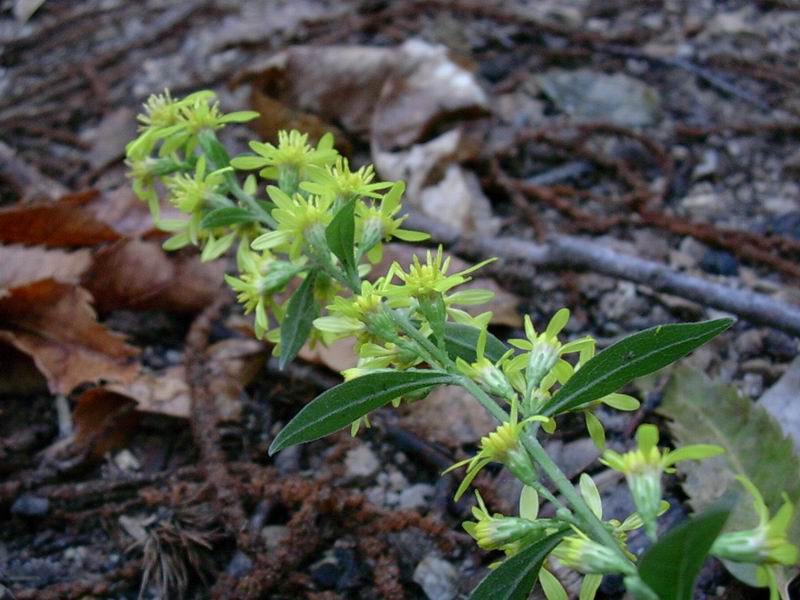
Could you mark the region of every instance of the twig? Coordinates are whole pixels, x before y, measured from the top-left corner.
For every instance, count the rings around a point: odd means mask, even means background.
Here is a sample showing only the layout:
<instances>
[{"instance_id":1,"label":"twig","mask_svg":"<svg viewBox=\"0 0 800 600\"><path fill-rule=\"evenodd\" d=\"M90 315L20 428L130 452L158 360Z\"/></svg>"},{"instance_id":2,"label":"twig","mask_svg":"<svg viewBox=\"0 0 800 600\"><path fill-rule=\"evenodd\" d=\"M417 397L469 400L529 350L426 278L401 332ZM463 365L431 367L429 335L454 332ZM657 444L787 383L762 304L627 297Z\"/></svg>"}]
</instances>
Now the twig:
<instances>
[{"instance_id":1,"label":"twig","mask_svg":"<svg viewBox=\"0 0 800 600\"><path fill-rule=\"evenodd\" d=\"M37 169L19 157L15 151L0 140L0 179L5 180L20 193L23 198L30 199L48 198L54 200L66 194L68 190L59 183L44 175Z\"/></svg>"},{"instance_id":2,"label":"twig","mask_svg":"<svg viewBox=\"0 0 800 600\"><path fill-rule=\"evenodd\" d=\"M454 252L480 258L495 256L508 260L522 260L547 270L568 269L589 271L645 285L658 292L679 296L706 306L732 313L753 323L778 329L800 338L800 308L780 302L760 293L737 289L691 275L678 272L662 264L627 255L586 239L558 234L549 236L545 244L539 244L512 237L487 238L460 235L454 228L422 219L413 213L408 222L409 227L423 229L431 233L433 241L448 245Z\"/></svg>"}]
</instances>

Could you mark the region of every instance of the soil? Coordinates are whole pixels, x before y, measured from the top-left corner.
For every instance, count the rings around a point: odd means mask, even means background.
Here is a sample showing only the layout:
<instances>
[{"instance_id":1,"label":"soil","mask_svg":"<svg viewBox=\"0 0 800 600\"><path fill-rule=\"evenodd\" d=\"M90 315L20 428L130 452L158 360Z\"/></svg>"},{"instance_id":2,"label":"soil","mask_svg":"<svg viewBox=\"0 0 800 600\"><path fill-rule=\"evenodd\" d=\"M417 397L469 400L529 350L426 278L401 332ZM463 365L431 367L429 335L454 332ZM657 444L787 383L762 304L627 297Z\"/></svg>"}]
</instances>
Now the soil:
<instances>
[{"instance_id":1,"label":"soil","mask_svg":"<svg viewBox=\"0 0 800 600\"><path fill-rule=\"evenodd\" d=\"M725 2L671 0L530 2L300 0L296 2L49 0L24 24L10 14L21 1L0 3L0 137L15 159L0 164L0 200L7 205L48 192L95 188L104 193L126 184L121 148L134 133L134 114L149 94L169 87L175 95L206 87L216 90L227 110L249 107L251 89L242 73L291 45L391 47L413 38L446 46L456 63L466 65L489 96L490 113L464 122L480 148L464 164L477 178L505 232L539 240L549 232L574 233L730 286L761 290L789 303L799 302L800 212L800 7L791 1ZM83 389L59 397L42 388L0 396L0 598L168 598L465 599L496 557L480 551L460 527L474 501L452 501L457 479L440 471L472 453L480 436L460 429L473 415L455 400L444 399L434 442L426 432L428 415L382 409L357 439L344 432L269 458L266 448L284 423L339 376L321 363L300 361L282 373L262 349L256 375L243 391L219 400L210 384L218 376L206 350L215 343L243 339L239 309L228 295L198 312L107 310L100 320L140 350L144 369L186 366L193 410L191 418L117 411L109 428L124 431L125 443L76 449L67 443L70 411ZM715 310L594 273L533 273L525 265L501 264L486 271L539 323L563 305L574 309L568 335L592 334L602 347L630 332L661 323L718 316ZM786 372L799 347L785 332L742 322L685 361L757 398ZM666 375L628 391L644 399L642 410L629 415L601 414L612 444L624 444L641 421L653 421ZM581 419L566 419L549 445L569 474L576 475L597 457L586 443ZM712 560L702 573L697 598L757 597ZM501 513L514 511L515 481L491 467L476 482L488 505ZM624 482L610 477L602 491L609 516L626 516L632 507ZM691 513L677 477L667 482L668 525ZM356 162L370 161L370 138L337 122ZM226 132L226 141L239 150L254 133L239 125ZM597 597L622 598L622 581L607 576ZM587 78L552 88L557 73L578 71ZM581 111L588 86L602 90ZM431 139L450 124L444 119L425 134ZM558 573L571 593L577 590L568 573ZM622 99L612 95L621 84L633 86ZM643 535L631 537L633 551L645 547ZM603 89L609 74L628 79ZM27 180L19 165L35 168L36 178ZM612 94L610 108L598 108L605 93ZM509 334L520 328L504 325L496 333Z\"/></svg>"}]
</instances>

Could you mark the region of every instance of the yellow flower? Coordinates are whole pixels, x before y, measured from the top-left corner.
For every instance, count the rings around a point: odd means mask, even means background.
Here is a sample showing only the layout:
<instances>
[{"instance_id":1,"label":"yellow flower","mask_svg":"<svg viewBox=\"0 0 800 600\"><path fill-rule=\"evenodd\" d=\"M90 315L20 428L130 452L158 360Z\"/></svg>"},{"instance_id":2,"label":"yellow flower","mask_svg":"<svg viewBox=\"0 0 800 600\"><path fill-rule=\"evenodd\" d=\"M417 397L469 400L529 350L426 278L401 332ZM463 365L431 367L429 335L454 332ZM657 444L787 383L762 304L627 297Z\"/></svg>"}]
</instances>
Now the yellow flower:
<instances>
[{"instance_id":1,"label":"yellow flower","mask_svg":"<svg viewBox=\"0 0 800 600\"><path fill-rule=\"evenodd\" d=\"M265 233L255 239L251 246L256 250L268 249L287 252L292 260L298 260L305 242L314 250L328 252L325 237L325 229L332 219L330 208L331 202L330 198L315 196L304 197L298 194L291 197L275 186L268 186L267 192L277 207L271 211L278 226L276 230Z\"/></svg>"},{"instance_id":2,"label":"yellow flower","mask_svg":"<svg viewBox=\"0 0 800 600\"><path fill-rule=\"evenodd\" d=\"M409 242L419 242L429 238L429 234L400 228L406 217L395 218L401 207L400 199L405 189L405 184L401 182L391 184L391 189L383 197L379 206L360 203L356 206L357 226L357 239L361 239L359 246L362 254L366 253L369 260L374 263L380 261L382 257L382 242L390 240L394 237Z\"/></svg>"},{"instance_id":3,"label":"yellow flower","mask_svg":"<svg viewBox=\"0 0 800 600\"><path fill-rule=\"evenodd\" d=\"M237 260L240 272L238 278L225 274L225 280L236 293L238 302L244 305L246 315L256 310L256 336L262 338L268 326L267 313L273 303L273 295L282 290L293 277L303 270L303 266L297 266L287 262L278 260L268 252L258 254L247 249L237 254Z\"/></svg>"},{"instance_id":4,"label":"yellow flower","mask_svg":"<svg viewBox=\"0 0 800 600\"><path fill-rule=\"evenodd\" d=\"M664 472L674 472L673 465L684 460L699 460L721 454L725 451L720 446L700 444L685 446L673 451L666 449L662 452L657 446L660 434L654 425L640 425L636 432L637 450L620 454L612 450L605 450L600 461L611 468L625 474L634 502L644 522L645 531L652 540L656 538L656 520L661 502L661 477Z\"/></svg>"},{"instance_id":5,"label":"yellow flower","mask_svg":"<svg viewBox=\"0 0 800 600\"><path fill-rule=\"evenodd\" d=\"M323 135L315 149L308 144L308 135L294 130L289 132L280 131L278 135L278 145L253 141L248 145L257 155L247 155L236 157L230 162L233 167L239 169L261 169L259 173L263 178L278 180L280 189L290 194L295 192L300 181L307 179L307 169L312 166L322 167L332 164L338 156L338 152L333 149L333 137L330 133Z\"/></svg>"},{"instance_id":6,"label":"yellow flower","mask_svg":"<svg viewBox=\"0 0 800 600\"><path fill-rule=\"evenodd\" d=\"M549 397L547 391L557 380L564 384L573 373L574 367L560 357L566 354L578 352L581 356L580 364L593 354L595 342L592 338L586 337L563 344L558 340L558 335L566 325L570 316L569 309L563 308L554 314L544 332L537 333L528 314L524 319L526 339L509 339L511 345L525 352L515 357L509 366L509 370L524 370L526 386L525 392L526 408L531 411L537 411ZM534 392L539 390L538 398L533 398Z\"/></svg>"},{"instance_id":7,"label":"yellow flower","mask_svg":"<svg viewBox=\"0 0 800 600\"><path fill-rule=\"evenodd\" d=\"M457 463L448 468L444 474L467 465L467 472L455 495L456 501L460 498L480 471L491 462L498 462L503 464L519 479L524 483L537 479L536 471L528 455L521 442L520 437L528 423L532 421L547 422L547 417L535 416L519 421L517 401L512 399L511 406L510 420L497 427L495 431L480 439L480 451L473 457Z\"/></svg>"},{"instance_id":8,"label":"yellow flower","mask_svg":"<svg viewBox=\"0 0 800 600\"><path fill-rule=\"evenodd\" d=\"M339 296L335 297L332 304L327 306L328 315L314 320L314 327L323 332L332 333L335 339L366 332L372 323L375 316L382 311L381 306L384 295L383 291L384 281L381 277L373 284L367 281L362 282L361 293L347 298Z\"/></svg>"},{"instance_id":9,"label":"yellow flower","mask_svg":"<svg viewBox=\"0 0 800 600\"><path fill-rule=\"evenodd\" d=\"M220 185L224 182L225 174L231 170L230 168L220 169L206 174L206 156L202 155L197 161L194 175L182 174L174 175L167 180L167 187L170 192L170 202L176 206L183 213L193 213L204 206L217 191Z\"/></svg>"},{"instance_id":10,"label":"yellow flower","mask_svg":"<svg viewBox=\"0 0 800 600\"><path fill-rule=\"evenodd\" d=\"M472 379L486 391L491 394L512 402L517 396L516 392L502 370L485 356L485 350L488 334L486 328L482 326L476 346L476 360L470 364L460 357L456 358L456 366L463 373ZM509 350L498 362L498 365L502 365L513 351ZM487 316L491 319L491 312Z\"/></svg>"},{"instance_id":11,"label":"yellow flower","mask_svg":"<svg viewBox=\"0 0 800 600\"><path fill-rule=\"evenodd\" d=\"M764 587L769 587L771 600L775 600L779 597L776 571L783 566L795 566L798 561L798 547L788 540L787 534L794 515L794 505L784 493L784 502L773 518L769 519L769 511L759 490L748 478L738 476L737 480L745 487L752 496L755 510L759 521L754 529L743 531L724 533L716 539L709 553L722 559L757 565L756 575L758 584Z\"/></svg>"},{"instance_id":12,"label":"yellow flower","mask_svg":"<svg viewBox=\"0 0 800 600\"><path fill-rule=\"evenodd\" d=\"M355 171L351 171L348 160L340 155L333 164L322 167L312 164L308 165L307 170L308 180L300 183L300 189L307 192L318 195L333 195L335 205L339 206L352 199L362 197L377 198L381 196L376 192L393 186L392 182L379 182L371 183L375 175L373 165L363 166Z\"/></svg>"},{"instance_id":13,"label":"yellow flower","mask_svg":"<svg viewBox=\"0 0 800 600\"><path fill-rule=\"evenodd\" d=\"M546 530L558 524L550 520L540 519L535 521L519 517L509 517L498 513L490 515L480 494L476 491L478 506L472 508L472 513L476 521L466 521L462 525L469 535L474 538L480 547L485 550L492 550L501 549L505 546L512 544L535 534L544 534Z\"/></svg>"},{"instance_id":14,"label":"yellow flower","mask_svg":"<svg viewBox=\"0 0 800 600\"><path fill-rule=\"evenodd\" d=\"M427 250L425 264L421 263L418 257L414 255L406 273L396 261L390 268L386 276L387 281L391 282L395 276L404 282L400 285L391 284L387 286L385 294L391 307L409 307L417 305L420 300L429 300L438 294L442 294L448 312L457 320L460 315L453 315L453 312L461 312L451 308L452 304L468 305L485 303L493 297L493 293L487 290L465 290L448 294L449 290L470 280L467 275L496 259L489 259L457 273L448 274L452 257L444 258L441 245L434 254Z\"/></svg>"}]
</instances>

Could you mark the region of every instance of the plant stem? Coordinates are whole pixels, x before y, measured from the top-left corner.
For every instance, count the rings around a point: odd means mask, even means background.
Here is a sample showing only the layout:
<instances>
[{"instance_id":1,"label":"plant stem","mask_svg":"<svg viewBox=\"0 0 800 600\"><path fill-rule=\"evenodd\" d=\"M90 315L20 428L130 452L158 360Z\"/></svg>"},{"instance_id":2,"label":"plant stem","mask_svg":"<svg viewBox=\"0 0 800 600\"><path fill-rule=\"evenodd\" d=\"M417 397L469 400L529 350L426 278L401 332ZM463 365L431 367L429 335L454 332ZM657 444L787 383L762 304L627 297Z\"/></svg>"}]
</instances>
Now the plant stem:
<instances>
[{"instance_id":1,"label":"plant stem","mask_svg":"<svg viewBox=\"0 0 800 600\"><path fill-rule=\"evenodd\" d=\"M460 376L460 385L472 394L485 409L501 423L508 421L510 417L503 408L473 381L459 372L455 372Z\"/></svg>"},{"instance_id":2,"label":"plant stem","mask_svg":"<svg viewBox=\"0 0 800 600\"><path fill-rule=\"evenodd\" d=\"M630 562L621 549L611 533L594 514L569 480L563 473L543 448L535 435L525 435L522 440L523 444L532 457L554 483L562 495L572 506L584 532L597 542L613 550L628 563Z\"/></svg>"}]
</instances>

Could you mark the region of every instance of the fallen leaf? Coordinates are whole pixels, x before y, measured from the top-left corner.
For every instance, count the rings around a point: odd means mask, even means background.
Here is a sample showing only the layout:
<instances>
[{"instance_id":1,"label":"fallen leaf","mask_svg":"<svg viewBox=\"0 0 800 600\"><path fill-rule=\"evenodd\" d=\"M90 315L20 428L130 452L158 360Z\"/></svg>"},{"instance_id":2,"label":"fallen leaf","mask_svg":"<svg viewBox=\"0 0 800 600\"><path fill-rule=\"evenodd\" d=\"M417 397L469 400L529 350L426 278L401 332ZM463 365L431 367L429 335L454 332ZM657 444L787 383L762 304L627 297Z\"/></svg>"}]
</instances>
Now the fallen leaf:
<instances>
[{"instance_id":1,"label":"fallen leaf","mask_svg":"<svg viewBox=\"0 0 800 600\"><path fill-rule=\"evenodd\" d=\"M784 434L788 436L793 440L796 452L800 452L800 357L796 357L788 369L774 385L762 395L758 402L775 420L781 428Z\"/></svg>"},{"instance_id":2,"label":"fallen leaf","mask_svg":"<svg viewBox=\"0 0 800 600\"><path fill-rule=\"evenodd\" d=\"M381 149L388 150L419 141L444 119L463 118L488 114L488 98L470 72L450 59L446 47L417 40L410 40L395 48L383 48L360 46L294 46L250 68L236 80L252 80L253 87L290 109L312 114L325 123L339 123L349 133L361 136L369 134Z\"/></svg>"},{"instance_id":3,"label":"fallen leaf","mask_svg":"<svg viewBox=\"0 0 800 600\"><path fill-rule=\"evenodd\" d=\"M465 444L475 444L495 428L496 424L483 407L463 388L456 386L440 386L422 401L401 404L398 411L401 416L401 426L413 432L423 439L452 448L456 448Z\"/></svg>"},{"instance_id":4,"label":"fallen leaf","mask_svg":"<svg viewBox=\"0 0 800 600\"><path fill-rule=\"evenodd\" d=\"M79 450L88 450L87 460L95 462L101 460L107 453L126 446L135 431L139 416L133 409L136 404L129 398L109 391L103 388L93 388L85 391L78 399L72 417L75 430L69 445L72 455L80 454Z\"/></svg>"},{"instance_id":5,"label":"fallen leaf","mask_svg":"<svg viewBox=\"0 0 800 600\"><path fill-rule=\"evenodd\" d=\"M88 209L88 205L99 196L97 191L88 191L65 196L54 202L42 202L20 203L0 209L0 242L8 244L17 244L40 245L54 247L85 247L116 240L122 237L113 228L99 219Z\"/></svg>"},{"instance_id":6,"label":"fallen leaf","mask_svg":"<svg viewBox=\"0 0 800 600\"><path fill-rule=\"evenodd\" d=\"M91 268L82 277L82 283L95 299L96 307L101 313L117 309L147 310L152 309L194 313L207 306L220 290L226 263L219 261L202 264L196 255L168 255L156 241L122 240L96 252Z\"/></svg>"},{"instance_id":7,"label":"fallen leaf","mask_svg":"<svg viewBox=\"0 0 800 600\"><path fill-rule=\"evenodd\" d=\"M665 389L663 401L658 411L671 420L669 427L677 446L699 443L716 444L725 449L725 454L701 461L686 461L678 464L678 469L685 478L683 486L696 513L705 510L723 496L738 497L724 530L729 531L748 529L756 525L758 520L754 511L752 499L733 478L738 475L747 476L761 492L772 515L783 504L782 494L786 493L795 505L800 501L800 457L794 452L792 440L783 435L780 426L763 407L756 405L738 393L734 387L712 381L702 373L686 367L677 367ZM800 540L800 514L795 513L788 535L789 540Z\"/></svg>"},{"instance_id":8,"label":"fallen leaf","mask_svg":"<svg viewBox=\"0 0 800 600\"><path fill-rule=\"evenodd\" d=\"M233 338L212 344L206 351L209 387L217 405L218 414L225 420L238 421L241 416L240 396L245 386L252 381L264 365L266 346L255 339ZM187 382L185 368L180 365L155 372L141 372L130 383L115 383L93 388L93 398L105 394L114 401L119 397L135 402L136 411L187 419L191 416L191 391Z\"/></svg>"},{"instance_id":9,"label":"fallen leaf","mask_svg":"<svg viewBox=\"0 0 800 600\"><path fill-rule=\"evenodd\" d=\"M106 392L134 400L138 411L161 414L181 418L189 418L191 411L191 399L189 387L185 379L185 369L181 367L171 367L162 371L153 373L140 373L130 384L112 384L104 387Z\"/></svg>"},{"instance_id":10,"label":"fallen leaf","mask_svg":"<svg viewBox=\"0 0 800 600\"><path fill-rule=\"evenodd\" d=\"M10 346L0 343L0 365L3 375L0 379L0 397L7 396L16 396L29 397L47 391L47 382L29 356Z\"/></svg>"},{"instance_id":11,"label":"fallen leaf","mask_svg":"<svg viewBox=\"0 0 800 600\"><path fill-rule=\"evenodd\" d=\"M336 372L340 372L356 366L358 357L354 350L354 338L348 338L335 341L329 346L319 343L312 348L306 343L298 353L298 357L308 362L315 364L321 364Z\"/></svg>"},{"instance_id":12,"label":"fallen leaf","mask_svg":"<svg viewBox=\"0 0 800 600\"><path fill-rule=\"evenodd\" d=\"M9 246L0 245L0 299L8 294L7 289L17 287L43 279L53 279L63 283L77 283L82 275L89 269L91 262L91 252L87 249L81 249L69 252L63 250L13 245Z\"/></svg>"},{"instance_id":13,"label":"fallen leaf","mask_svg":"<svg viewBox=\"0 0 800 600\"><path fill-rule=\"evenodd\" d=\"M46 377L52 393L67 394L79 384L102 380L130 382L135 376L138 368L134 359L138 351L124 343L122 337L111 332L96 321L96 315L91 306L91 294L76 286L47 279L8 290L4 298L0 298L0 340L31 356L39 369Z\"/></svg>"},{"instance_id":14,"label":"fallen leaf","mask_svg":"<svg viewBox=\"0 0 800 600\"><path fill-rule=\"evenodd\" d=\"M96 127L82 135L83 140L90 144L87 159L92 169L96 171L124 157L126 144L136 136L137 123L134 110L129 107L122 107L107 113Z\"/></svg>"}]
</instances>

